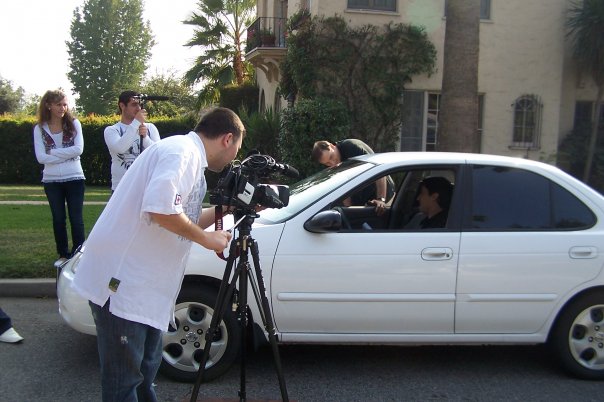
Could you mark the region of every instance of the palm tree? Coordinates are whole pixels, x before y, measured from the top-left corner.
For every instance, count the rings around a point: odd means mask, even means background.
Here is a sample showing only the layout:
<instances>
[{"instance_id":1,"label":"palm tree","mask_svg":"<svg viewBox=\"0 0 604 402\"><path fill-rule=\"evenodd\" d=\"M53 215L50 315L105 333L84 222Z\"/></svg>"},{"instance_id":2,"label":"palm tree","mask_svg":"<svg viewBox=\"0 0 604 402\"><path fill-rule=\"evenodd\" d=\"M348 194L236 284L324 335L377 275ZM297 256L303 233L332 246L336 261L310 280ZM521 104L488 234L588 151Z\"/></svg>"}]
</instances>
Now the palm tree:
<instances>
[{"instance_id":1,"label":"palm tree","mask_svg":"<svg viewBox=\"0 0 604 402\"><path fill-rule=\"evenodd\" d=\"M591 132L586 163L582 180L587 183L590 177L597 141L600 113L604 91L604 0L584 0L572 5L567 22L568 34L572 41L573 53L579 71L592 77L597 87L597 94L594 111L592 118Z\"/></svg>"},{"instance_id":2,"label":"palm tree","mask_svg":"<svg viewBox=\"0 0 604 402\"><path fill-rule=\"evenodd\" d=\"M478 65L479 43L480 0L448 0L446 4L446 26L444 48L443 76L440 109L438 127L437 151L480 152L480 140L478 136Z\"/></svg>"},{"instance_id":3,"label":"palm tree","mask_svg":"<svg viewBox=\"0 0 604 402\"><path fill-rule=\"evenodd\" d=\"M196 26L193 38L184 45L189 46L201 46L204 52L197 58L193 67L185 73L185 81L190 84L201 82L206 83L200 94L200 100L207 103L217 102L220 88L233 83L241 85L254 69L243 58L243 35L255 16L255 0L200 0L198 4L199 10L183 23Z\"/></svg>"}]
</instances>

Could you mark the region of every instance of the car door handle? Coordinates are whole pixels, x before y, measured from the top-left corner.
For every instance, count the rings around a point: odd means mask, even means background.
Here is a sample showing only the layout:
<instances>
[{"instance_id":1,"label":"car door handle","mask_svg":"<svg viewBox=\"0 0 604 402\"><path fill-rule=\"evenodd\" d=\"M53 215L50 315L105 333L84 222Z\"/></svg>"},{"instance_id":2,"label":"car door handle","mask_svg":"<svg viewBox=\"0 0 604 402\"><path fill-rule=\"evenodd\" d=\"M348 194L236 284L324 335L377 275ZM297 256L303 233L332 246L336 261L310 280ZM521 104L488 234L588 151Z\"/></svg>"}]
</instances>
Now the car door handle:
<instances>
[{"instance_id":1,"label":"car door handle","mask_svg":"<svg viewBox=\"0 0 604 402\"><path fill-rule=\"evenodd\" d=\"M438 260L448 260L452 258L453 254L453 249L444 247L442 248L427 248L422 250L421 256L423 260L431 261Z\"/></svg>"},{"instance_id":2,"label":"car door handle","mask_svg":"<svg viewBox=\"0 0 604 402\"><path fill-rule=\"evenodd\" d=\"M576 259L589 259L596 258L597 254L597 248L590 246L577 246L571 248L569 252L569 257Z\"/></svg>"}]
</instances>

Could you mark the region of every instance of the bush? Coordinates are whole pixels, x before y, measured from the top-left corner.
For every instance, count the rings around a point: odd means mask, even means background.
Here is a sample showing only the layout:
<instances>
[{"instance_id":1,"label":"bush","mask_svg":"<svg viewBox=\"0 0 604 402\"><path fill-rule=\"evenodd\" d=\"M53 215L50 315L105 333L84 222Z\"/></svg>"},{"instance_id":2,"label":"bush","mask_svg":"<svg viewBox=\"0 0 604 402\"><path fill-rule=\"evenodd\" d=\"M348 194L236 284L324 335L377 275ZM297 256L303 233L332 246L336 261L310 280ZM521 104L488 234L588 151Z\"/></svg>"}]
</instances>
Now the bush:
<instances>
[{"instance_id":1,"label":"bush","mask_svg":"<svg viewBox=\"0 0 604 402\"><path fill-rule=\"evenodd\" d=\"M241 153L243 157L253 150L258 151L263 154L270 155L279 161L280 157L278 153L277 141L279 136L280 116L279 112L274 112L271 108L263 113L253 112L250 113L245 110L241 110L239 114L246 129L246 136L243 142Z\"/></svg>"},{"instance_id":2,"label":"bush","mask_svg":"<svg viewBox=\"0 0 604 402\"><path fill-rule=\"evenodd\" d=\"M33 141L33 128L37 122L34 117L5 115L0 115L0 134L3 138L0 142L0 151L2 155L0 162L0 183L11 184L39 184L42 177L43 165L38 164L35 155ZM78 119L82 124L84 139L84 152L81 159L87 185L93 185L110 186L110 156L104 141L104 130L106 126L114 124L119 120L119 116L98 116L92 115ZM187 133L193 128L196 122L196 117L192 115L175 118L160 117L149 120L156 125L162 138L173 135Z\"/></svg>"},{"instance_id":3,"label":"bush","mask_svg":"<svg viewBox=\"0 0 604 402\"><path fill-rule=\"evenodd\" d=\"M295 167L300 173L301 177L307 177L324 167L312 161L311 154L314 143L319 140L325 140L333 142L346 138L349 132L350 120L346 107L337 101L324 98L316 98L311 100L302 99L292 108L288 108L282 112L282 117L280 135L278 143L279 156L283 162Z\"/></svg>"},{"instance_id":4,"label":"bush","mask_svg":"<svg viewBox=\"0 0 604 402\"><path fill-rule=\"evenodd\" d=\"M251 82L247 82L241 85L230 85L220 89L220 106L225 107L237 112L243 109L253 112L259 110L259 105L258 101L259 95L259 90L258 86Z\"/></svg>"},{"instance_id":5,"label":"bush","mask_svg":"<svg viewBox=\"0 0 604 402\"><path fill-rule=\"evenodd\" d=\"M575 129L563 139L559 146L557 165L562 169L578 179L583 180L586 158L591 131L591 127L588 125ZM595 152L590 176L587 184L601 193L604 193L604 144L598 139Z\"/></svg>"}]
</instances>

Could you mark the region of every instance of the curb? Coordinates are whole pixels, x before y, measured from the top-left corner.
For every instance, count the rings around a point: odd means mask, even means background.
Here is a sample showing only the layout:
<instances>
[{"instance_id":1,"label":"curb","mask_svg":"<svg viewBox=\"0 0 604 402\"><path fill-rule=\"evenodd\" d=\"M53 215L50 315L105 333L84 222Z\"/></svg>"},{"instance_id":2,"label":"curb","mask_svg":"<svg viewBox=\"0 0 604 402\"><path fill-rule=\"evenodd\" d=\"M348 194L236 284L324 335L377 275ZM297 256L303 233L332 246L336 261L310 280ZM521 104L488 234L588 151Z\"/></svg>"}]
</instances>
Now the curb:
<instances>
[{"instance_id":1,"label":"curb","mask_svg":"<svg viewBox=\"0 0 604 402\"><path fill-rule=\"evenodd\" d=\"M34 279L0 279L0 297L19 297L42 298L56 298L56 278L36 278Z\"/></svg>"}]
</instances>

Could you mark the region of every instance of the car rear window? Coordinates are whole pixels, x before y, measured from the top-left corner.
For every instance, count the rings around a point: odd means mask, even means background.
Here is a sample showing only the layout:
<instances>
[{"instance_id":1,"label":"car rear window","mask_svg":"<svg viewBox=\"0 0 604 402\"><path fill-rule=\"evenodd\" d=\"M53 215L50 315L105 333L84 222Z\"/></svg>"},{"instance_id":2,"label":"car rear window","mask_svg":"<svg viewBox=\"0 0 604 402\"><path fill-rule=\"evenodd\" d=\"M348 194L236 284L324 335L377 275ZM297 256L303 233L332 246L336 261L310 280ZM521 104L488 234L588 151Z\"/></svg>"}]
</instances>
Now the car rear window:
<instances>
[{"instance_id":1,"label":"car rear window","mask_svg":"<svg viewBox=\"0 0 604 402\"><path fill-rule=\"evenodd\" d=\"M547 178L533 172L521 169L495 166L481 166L475 165L472 170L471 221L465 225L467 229L500 230L576 230L588 228L594 225L596 221L595 215L584 203L567 190Z\"/></svg>"}]
</instances>

